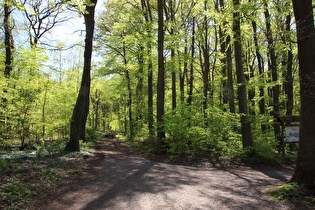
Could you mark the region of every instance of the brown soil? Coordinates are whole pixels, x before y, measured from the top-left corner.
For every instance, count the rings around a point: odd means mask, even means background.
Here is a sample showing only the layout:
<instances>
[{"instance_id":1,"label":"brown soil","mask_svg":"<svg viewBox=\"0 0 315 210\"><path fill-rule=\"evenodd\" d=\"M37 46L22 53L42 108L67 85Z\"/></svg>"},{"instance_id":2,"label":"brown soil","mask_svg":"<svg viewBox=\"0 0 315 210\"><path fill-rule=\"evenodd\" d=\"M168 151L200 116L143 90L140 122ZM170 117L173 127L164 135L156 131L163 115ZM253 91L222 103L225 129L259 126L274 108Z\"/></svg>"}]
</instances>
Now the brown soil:
<instances>
[{"instance_id":1,"label":"brown soil","mask_svg":"<svg viewBox=\"0 0 315 210\"><path fill-rule=\"evenodd\" d=\"M54 210L67 209L76 210L80 209L84 210L103 209L132 209L136 210L163 209L284 209L301 209L272 200L267 196L266 192L274 186L284 184L291 177L293 172L292 168L278 167L261 167L257 169L249 167L232 168L202 167L185 166L154 161L135 155L131 148L121 143L118 139L112 140L107 139L99 142L97 146L96 156L90 159L91 167L76 179L68 182L66 185L62 186L55 192L51 192L47 198L39 201L32 202L30 209L44 209Z\"/></svg>"}]
</instances>

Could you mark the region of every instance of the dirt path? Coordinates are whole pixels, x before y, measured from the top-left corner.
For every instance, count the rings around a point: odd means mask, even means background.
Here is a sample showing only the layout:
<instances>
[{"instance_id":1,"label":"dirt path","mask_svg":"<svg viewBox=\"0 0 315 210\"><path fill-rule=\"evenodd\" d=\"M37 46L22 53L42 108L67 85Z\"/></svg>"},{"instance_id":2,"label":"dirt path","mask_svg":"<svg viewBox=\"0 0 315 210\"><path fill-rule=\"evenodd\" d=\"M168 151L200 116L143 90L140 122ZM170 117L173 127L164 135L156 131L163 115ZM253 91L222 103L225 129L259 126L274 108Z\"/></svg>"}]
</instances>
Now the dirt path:
<instances>
[{"instance_id":1,"label":"dirt path","mask_svg":"<svg viewBox=\"0 0 315 210\"><path fill-rule=\"evenodd\" d=\"M167 209L173 210L180 209L277 209L292 209L294 208L263 197L260 190L269 185L281 184L287 181L293 173L292 169L272 168L256 170L248 168L236 169L201 168L161 163L148 160L134 155L124 146L117 140L103 140L98 146L99 155L103 157L98 159L94 167L90 170L82 175L79 179L60 189L57 194L35 208L38 209L75 210L114 209L147 210L152 209L156 210Z\"/></svg>"}]
</instances>

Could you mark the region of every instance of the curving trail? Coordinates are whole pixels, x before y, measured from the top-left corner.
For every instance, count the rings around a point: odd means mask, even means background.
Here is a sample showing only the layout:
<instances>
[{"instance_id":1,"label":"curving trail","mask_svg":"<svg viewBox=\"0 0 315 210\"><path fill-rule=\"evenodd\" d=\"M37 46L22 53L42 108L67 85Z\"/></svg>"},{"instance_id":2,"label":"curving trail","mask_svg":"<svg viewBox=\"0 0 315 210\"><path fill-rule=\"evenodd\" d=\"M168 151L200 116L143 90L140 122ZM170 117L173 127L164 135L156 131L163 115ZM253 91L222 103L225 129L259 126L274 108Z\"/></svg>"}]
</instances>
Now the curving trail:
<instances>
[{"instance_id":1,"label":"curving trail","mask_svg":"<svg viewBox=\"0 0 315 210\"><path fill-rule=\"evenodd\" d=\"M153 210L202 209L292 209L296 208L266 198L261 192L266 186L271 185L283 184L290 178L293 172L292 169L278 168L264 168L256 170L251 168L233 169L211 168L202 168L161 163L148 160L134 155L126 146L122 144L117 140L103 140L98 144L97 149L99 157L92 168L68 185L61 188L58 193L35 208L42 209L59 210L64 209L71 210L118 209L143 210Z\"/></svg>"}]
</instances>

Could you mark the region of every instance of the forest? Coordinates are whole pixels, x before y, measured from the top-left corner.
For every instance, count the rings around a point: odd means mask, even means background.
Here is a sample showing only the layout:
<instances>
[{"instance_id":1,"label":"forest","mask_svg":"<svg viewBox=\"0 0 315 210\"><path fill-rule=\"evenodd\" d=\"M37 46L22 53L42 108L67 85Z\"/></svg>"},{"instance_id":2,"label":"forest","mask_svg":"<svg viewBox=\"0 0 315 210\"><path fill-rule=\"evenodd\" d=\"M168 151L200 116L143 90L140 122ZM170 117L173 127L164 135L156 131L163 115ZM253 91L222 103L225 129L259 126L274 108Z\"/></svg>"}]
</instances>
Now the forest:
<instances>
[{"instance_id":1,"label":"forest","mask_svg":"<svg viewBox=\"0 0 315 210\"><path fill-rule=\"evenodd\" d=\"M203 153L231 155L242 152L244 148L255 148L256 154L270 159L283 143L279 121L279 116L289 116L300 115L299 84L296 37L291 1L246 1L242 2L224 1L166 1L163 8L164 16L163 27L158 25L158 14L156 2L148 1L111 1L104 2L95 24L94 51L98 58L92 64L89 114L87 120L87 129L103 132L111 132L123 135L130 142L145 142L152 145L152 150L166 150L175 155L197 155ZM83 63L83 42L69 47L54 38L49 32L59 25L66 25L71 12L66 2L27 1L23 0L13 5L8 5L7 23L3 25L3 30L10 33L3 43L2 64L3 73L1 78L3 99L1 127L1 145L5 146L12 141L20 140L22 146L43 140L69 138L71 115L80 86ZM19 13L21 20L14 20L15 16L9 13ZM157 37L159 27L163 29L163 37ZM21 44L21 35L26 35L26 40ZM158 138L163 138L162 144L158 145Z\"/></svg>"},{"instance_id":2,"label":"forest","mask_svg":"<svg viewBox=\"0 0 315 210\"><path fill-rule=\"evenodd\" d=\"M1 0L1 32L0 80L2 104L0 108L0 148L6 148L17 144L24 148L60 140L65 148L72 151L79 151L81 142L89 142L94 134L116 134L131 144L145 147L148 153L167 154L170 159L185 157L224 157L251 160L265 164L277 164L283 156L296 157L299 144L284 144L282 117L287 116L299 119L303 108L301 84L301 71L299 65L298 46L297 27L297 13L310 15L306 16L313 18L312 1L304 1L308 6L303 13L301 3L292 4L291 0L157 0L97 0L84 1L80 0ZM71 27L73 40L66 41L53 34ZM312 109L305 113L304 123L312 123ZM311 75L307 87L313 88ZM78 22L86 21L79 26L72 23ZM315 30L312 20L310 32ZM309 139L314 137L308 129ZM306 63L312 63L310 56Z\"/></svg>"}]
</instances>

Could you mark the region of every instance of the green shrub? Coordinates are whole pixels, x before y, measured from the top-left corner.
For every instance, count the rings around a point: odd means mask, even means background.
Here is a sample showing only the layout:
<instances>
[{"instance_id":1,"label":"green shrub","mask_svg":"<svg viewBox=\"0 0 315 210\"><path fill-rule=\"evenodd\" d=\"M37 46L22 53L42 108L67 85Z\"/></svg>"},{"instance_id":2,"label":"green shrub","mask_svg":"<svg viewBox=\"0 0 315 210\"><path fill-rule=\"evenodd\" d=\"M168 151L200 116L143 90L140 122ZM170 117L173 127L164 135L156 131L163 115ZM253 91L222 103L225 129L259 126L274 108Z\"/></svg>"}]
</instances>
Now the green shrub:
<instances>
[{"instance_id":1,"label":"green shrub","mask_svg":"<svg viewBox=\"0 0 315 210\"><path fill-rule=\"evenodd\" d=\"M289 203L293 203L300 207L302 209L313 209L315 208L315 203L314 190L312 191L308 189L306 189L303 185L301 186L294 182L293 182L282 185L278 190L277 190L271 193L271 196L279 200Z\"/></svg>"},{"instance_id":2,"label":"green shrub","mask_svg":"<svg viewBox=\"0 0 315 210\"><path fill-rule=\"evenodd\" d=\"M0 172L4 173L4 174L9 172L13 170L15 168L13 162L12 164L12 160L6 159L0 159Z\"/></svg>"},{"instance_id":3,"label":"green shrub","mask_svg":"<svg viewBox=\"0 0 315 210\"><path fill-rule=\"evenodd\" d=\"M100 139L100 136L94 128L88 127L86 128L85 137L87 142L95 142Z\"/></svg>"},{"instance_id":4,"label":"green shrub","mask_svg":"<svg viewBox=\"0 0 315 210\"><path fill-rule=\"evenodd\" d=\"M19 182L15 182L12 180L13 181L3 185L2 186L0 189L0 206L1 208L1 204L7 203L8 205L9 203L13 210L14 209L20 209L26 206L24 205L28 202L26 198L30 196L32 193L30 189L23 183Z\"/></svg>"},{"instance_id":5,"label":"green shrub","mask_svg":"<svg viewBox=\"0 0 315 210\"><path fill-rule=\"evenodd\" d=\"M37 154L39 157L43 155L49 154L50 155L57 154L63 152L66 144L69 141L66 139L60 139L58 140L53 140L47 141L45 140L40 143L41 144L36 144L35 146L37 150Z\"/></svg>"},{"instance_id":6,"label":"green shrub","mask_svg":"<svg viewBox=\"0 0 315 210\"><path fill-rule=\"evenodd\" d=\"M166 142L169 147L169 152L176 155L182 155L184 154L194 156L202 155L210 153L220 155L230 156L236 154L238 154L241 147L241 136L239 133L239 120L237 115L232 113L226 112L214 107L212 107L207 110L208 114L208 126L205 127L204 123L203 116L199 116L200 113L190 111L189 108L182 106L165 114L164 118L165 124L165 131L167 134Z\"/></svg>"}]
</instances>

